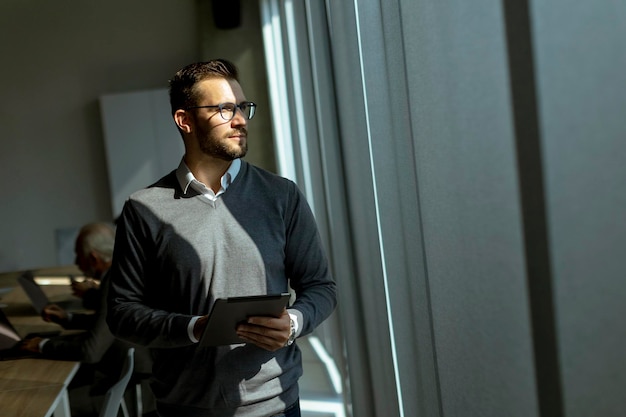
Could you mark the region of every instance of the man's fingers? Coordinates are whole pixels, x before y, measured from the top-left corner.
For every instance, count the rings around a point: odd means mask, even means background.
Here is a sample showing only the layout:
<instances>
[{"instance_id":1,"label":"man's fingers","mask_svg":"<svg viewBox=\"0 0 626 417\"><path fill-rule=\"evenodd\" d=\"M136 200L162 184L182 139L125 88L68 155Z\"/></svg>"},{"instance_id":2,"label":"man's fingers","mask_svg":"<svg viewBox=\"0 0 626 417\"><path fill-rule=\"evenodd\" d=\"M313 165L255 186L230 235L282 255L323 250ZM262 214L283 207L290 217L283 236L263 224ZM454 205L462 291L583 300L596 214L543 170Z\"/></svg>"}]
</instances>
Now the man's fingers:
<instances>
[{"instance_id":1,"label":"man's fingers","mask_svg":"<svg viewBox=\"0 0 626 417\"><path fill-rule=\"evenodd\" d=\"M239 337L264 349L270 351L275 351L279 349L284 346L285 342L280 342L281 336L280 332L275 332L271 333L266 329L259 331L261 332L256 331L250 332L243 330L238 329L237 333Z\"/></svg>"},{"instance_id":2,"label":"man's fingers","mask_svg":"<svg viewBox=\"0 0 626 417\"><path fill-rule=\"evenodd\" d=\"M289 314L284 309L280 317L273 317L257 316L249 317L247 321L238 325L237 330L239 337L264 349L271 351L275 351L285 346L290 334L291 329Z\"/></svg>"},{"instance_id":3,"label":"man's fingers","mask_svg":"<svg viewBox=\"0 0 626 417\"><path fill-rule=\"evenodd\" d=\"M285 308L282 313L280 317L256 316L252 316L248 318L247 323L253 325L270 328L280 330L290 330L290 318Z\"/></svg>"}]
</instances>

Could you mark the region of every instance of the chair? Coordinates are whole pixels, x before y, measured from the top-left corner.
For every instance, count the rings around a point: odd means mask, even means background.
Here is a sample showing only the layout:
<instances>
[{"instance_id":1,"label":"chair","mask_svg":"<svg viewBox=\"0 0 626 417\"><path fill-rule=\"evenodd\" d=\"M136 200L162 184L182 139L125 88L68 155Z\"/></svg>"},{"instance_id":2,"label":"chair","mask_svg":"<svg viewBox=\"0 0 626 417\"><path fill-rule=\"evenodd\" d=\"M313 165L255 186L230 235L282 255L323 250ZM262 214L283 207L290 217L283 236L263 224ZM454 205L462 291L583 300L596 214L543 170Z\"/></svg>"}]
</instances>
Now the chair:
<instances>
[{"instance_id":1,"label":"chair","mask_svg":"<svg viewBox=\"0 0 626 417\"><path fill-rule=\"evenodd\" d=\"M143 392L142 381L147 380L151 377L151 374L134 372L129 383L129 388L134 386L134 406L135 416L140 417L143 415L143 397L142 390Z\"/></svg>"},{"instance_id":2,"label":"chair","mask_svg":"<svg viewBox=\"0 0 626 417\"><path fill-rule=\"evenodd\" d=\"M105 395L103 406L98 417L117 417L121 407L125 417L128 417L128 411L124 399L124 394L131 378L134 366L134 348L129 348L128 350L127 357L123 366L120 378L115 384L108 389Z\"/></svg>"}]
</instances>

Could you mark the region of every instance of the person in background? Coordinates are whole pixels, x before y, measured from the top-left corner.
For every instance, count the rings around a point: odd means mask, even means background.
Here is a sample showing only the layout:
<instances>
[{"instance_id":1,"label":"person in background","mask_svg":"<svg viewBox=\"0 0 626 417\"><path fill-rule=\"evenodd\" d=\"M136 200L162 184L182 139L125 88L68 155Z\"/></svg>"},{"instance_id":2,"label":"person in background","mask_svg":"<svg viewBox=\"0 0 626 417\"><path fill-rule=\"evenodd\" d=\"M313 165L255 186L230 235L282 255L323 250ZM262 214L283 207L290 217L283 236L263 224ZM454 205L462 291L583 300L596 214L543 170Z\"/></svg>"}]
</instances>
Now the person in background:
<instances>
[{"instance_id":1,"label":"person in background","mask_svg":"<svg viewBox=\"0 0 626 417\"><path fill-rule=\"evenodd\" d=\"M336 289L313 215L303 195L294 183L244 161L247 150L247 127L257 105L247 99L238 81L237 68L231 63L222 59L188 65L176 73L170 82L171 113L184 142L185 152L178 168L152 186L131 195L120 215L110 279L108 324L117 337L152 348L154 363L152 388L157 402L157 411L160 417L300 416L298 380L302 373L301 353L294 339L311 332L331 314L336 304ZM246 343L214 347L199 346L214 299L225 297L285 293L290 287L295 291L295 302L278 317L251 317L237 328L238 334Z\"/></svg>"},{"instance_id":2,"label":"person in background","mask_svg":"<svg viewBox=\"0 0 626 417\"><path fill-rule=\"evenodd\" d=\"M99 308L93 313L71 313L55 304L47 305L42 314L44 320L58 323L66 329L76 329L85 330L84 332L62 335L50 338L35 337L22 342L21 349L38 353L44 358L62 360L81 361L81 368L70 384L70 397L72 389L85 385L98 386L102 393L118 378L129 346L136 347L135 356L135 368L138 373L151 373L151 363L148 351L115 338L110 331L106 322L106 296L108 289L107 273L110 267L115 237L115 229L107 223L90 223L81 228L77 237L75 246L76 264L86 277L100 279L101 285ZM71 404L73 409L77 407Z\"/></svg>"},{"instance_id":3,"label":"person in background","mask_svg":"<svg viewBox=\"0 0 626 417\"><path fill-rule=\"evenodd\" d=\"M76 255L75 262L83 272L85 276L84 280L80 281L73 279L71 281L72 290L74 295L82 299L84 309L95 310L100 309L101 295L100 280L110 266L112 253L112 247L109 247L108 238L100 242L95 241L87 245L89 249L89 254L83 251L75 250ZM97 240L99 235L95 234L92 239Z\"/></svg>"},{"instance_id":4,"label":"person in background","mask_svg":"<svg viewBox=\"0 0 626 417\"><path fill-rule=\"evenodd\" d=\"M107 223L92 223L84 226L80 229L75 242L75 264L83 273L85 277L84 281L71 280L73 294L83 299L83 305L86 309L98 311L101 306L101 302L103 298L100 283L110 268L115 236L115 228ZM67 329L73 329L88 330L93 327L98 316L97 314L72 314L55 304L50 304L43 309L42 316L45 321L54 322Z\"/></svg>"},{"instance_id":5,"label":"person in background","mask_svg":"<svg viewBox=\"0 0 626 417\"><path fill-rule=\"evenodd\" d=\"M107 270L110 265L110 256L108 256L109 261L107 267L105 268L101 266L94 269L92 275L94 276L85 276L85 279L81 281L77 280L72 277L71 282L72 291L74 295L82 299L84 308L90 310L97 310L99 307L101 299L100 284L101 275ZM76 258L75 262L78 266L79 263L84 263L84 259L82 260ZM97 255L97 250L95 254L86 254L82 257L87 257Z\"/></svg>"}]
</instances>

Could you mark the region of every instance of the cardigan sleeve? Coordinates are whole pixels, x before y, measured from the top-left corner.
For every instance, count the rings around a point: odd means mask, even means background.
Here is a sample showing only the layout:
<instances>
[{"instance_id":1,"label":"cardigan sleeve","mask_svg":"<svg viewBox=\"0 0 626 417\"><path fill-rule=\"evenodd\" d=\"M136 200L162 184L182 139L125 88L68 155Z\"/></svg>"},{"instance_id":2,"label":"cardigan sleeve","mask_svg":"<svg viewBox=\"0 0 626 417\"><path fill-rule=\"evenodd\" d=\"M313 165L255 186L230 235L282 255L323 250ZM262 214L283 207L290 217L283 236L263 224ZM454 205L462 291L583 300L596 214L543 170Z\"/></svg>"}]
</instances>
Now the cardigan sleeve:
<instances>
[{"instance_id":1,"label":"cardigan sleeve","mask_svg":"<svg viewBox=\"0 0 626 417\"><path fill-rule=\"evenodd\" d=\"M288 206L287 216L285 257L286 271L296 295L296 300L289 310L296 310L295 314L300 313L298 335L305 335L311 332L332 313L336 305L336 284L332 277L327 259L313 214L304 196L294 184L292 184Z\"/></svg>"},{"instance_id":2,"label":"cardigan sleeve","mask_svg":"<svg viewBox=\"0 0 626 417\"><path fill-rule=\"evenodd\" d=\"M107 300L109 310L107 322L113 334L121 339L144 346L161 348L166 347L181 347L193 344L187 333L187 327L193 316L184 314L170 312L151 307L148 300L146 281L153 272L150 267L153 262L151 252L154 240L146 214L142 212L139 202L135 205L132 200L127 200L118 222L113 260L109 275L111 284Z\"/></svg>"}]
</instances>

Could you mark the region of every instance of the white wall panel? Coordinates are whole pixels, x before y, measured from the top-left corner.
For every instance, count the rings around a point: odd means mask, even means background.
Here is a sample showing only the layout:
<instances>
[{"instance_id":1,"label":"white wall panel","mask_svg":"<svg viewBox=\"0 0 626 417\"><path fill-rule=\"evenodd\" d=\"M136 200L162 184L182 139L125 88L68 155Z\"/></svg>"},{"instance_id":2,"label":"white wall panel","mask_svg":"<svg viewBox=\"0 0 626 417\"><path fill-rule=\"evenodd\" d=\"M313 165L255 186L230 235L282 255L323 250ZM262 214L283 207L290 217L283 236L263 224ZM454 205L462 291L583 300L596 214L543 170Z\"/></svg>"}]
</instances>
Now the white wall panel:
<instances>
[{"instance_id":1,"label":"white wall panel","mask_svg":"<svg viewBox=\"0 0 626 417\"><path fill-rule=\"evenodd\" d=\"M171 116L168 94L166 89L105 95L100 98L112 206L112 212L116 218L120 213L124 203L130 194L151 184L177 167L184 153L183 143Z\"/></svg>"}]
</instances>

